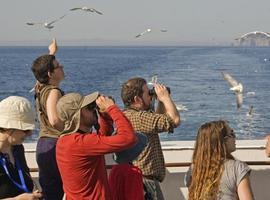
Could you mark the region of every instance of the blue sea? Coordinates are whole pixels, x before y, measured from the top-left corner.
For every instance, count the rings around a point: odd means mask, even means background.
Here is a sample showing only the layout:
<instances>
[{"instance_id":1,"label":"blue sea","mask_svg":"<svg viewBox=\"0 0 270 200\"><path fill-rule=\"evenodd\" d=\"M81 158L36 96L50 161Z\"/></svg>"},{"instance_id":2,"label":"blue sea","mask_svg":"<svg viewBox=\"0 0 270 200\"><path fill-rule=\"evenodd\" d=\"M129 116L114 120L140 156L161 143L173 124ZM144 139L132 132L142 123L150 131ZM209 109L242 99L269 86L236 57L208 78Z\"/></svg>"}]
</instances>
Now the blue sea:
<instances>
[{"instance_id":1,"label":"blue sea","mask_svg":"<svg viewBox=\"0 0 270 200\"><path fill-rule=\"evenodd\" d=\"M182 123L172 134L160 134L161 140L191 140L195 139L198 127L203 123L212 120L223 119L227 120L235 131L238 139L261 139L266 133L270 133L270 63L270 48L216 47L59 47L57 57L63 65L66 77L60 87L66 92L79 92L83 94L99 91L104 94L113 96L119 106L123 108L120 96L120 89L123 82L131 77L140 76L150 81L153 75L158 75L158 82L170 87L172 96L176 104L185 106L186 110L180 111ZM20 95L26 97L33 102L33 94L28 91L33 87L35 80L30 68L33 61L36 57L47 52L47 47L0 47L0 70L1 74L0 85L0 99L13 95ZM222 79L221 71L226 71L244 85L244 101L241 109L236 109L236 99L227 82ZM26 142L37 141L37 132L36 130ZM252 115L247 116L250 105L255 106Z\"/></svg>"}]
</instances>

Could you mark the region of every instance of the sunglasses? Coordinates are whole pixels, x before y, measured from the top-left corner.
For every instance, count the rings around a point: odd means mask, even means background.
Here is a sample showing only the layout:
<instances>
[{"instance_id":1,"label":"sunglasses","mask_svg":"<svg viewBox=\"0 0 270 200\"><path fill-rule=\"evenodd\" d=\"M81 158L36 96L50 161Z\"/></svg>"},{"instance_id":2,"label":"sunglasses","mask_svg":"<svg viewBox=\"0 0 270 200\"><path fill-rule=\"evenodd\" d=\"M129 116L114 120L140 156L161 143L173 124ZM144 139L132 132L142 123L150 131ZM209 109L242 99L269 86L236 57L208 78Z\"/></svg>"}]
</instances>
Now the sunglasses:
<instances>
[{"instance_id":1,"label":"sunglasses","mask_svg":"<svg viewBox=\"0 0 270 200\"><path fill-rule=\"evenodd\" d=\"M32 130L21 130L26 134L31 134L32 132Z\"/></svg>"},{"instance_id":2,"label":"sunglasses","mask_svg":"<svg viewBox=\"0 0 270 200\"><path fill-rule=\"evenodd\" d=\"M87 105L87 109L90 111L97 110L98 108L95 102L92 103Z\"/></svg>"},{"instance_id":3,"label":"sunglasses","mask_svg":"<svg viewBox=\"0 0 270 200\"><path fill-rule=\"evenodd\" d=\"M231 130L231 132L227 134L224 138L236 138L236 136L233 130Z\"/></svg>"},{"instance_id":4,"label":"sunglasses","mask_svg":"<svg viewBox=\"0 0 270 200\"><path fill-rule=\"evenodd\" d=\"M63 68L63 66L59 64L58 65L54 67L54 69Z\"/></svg>"}]
</instances>

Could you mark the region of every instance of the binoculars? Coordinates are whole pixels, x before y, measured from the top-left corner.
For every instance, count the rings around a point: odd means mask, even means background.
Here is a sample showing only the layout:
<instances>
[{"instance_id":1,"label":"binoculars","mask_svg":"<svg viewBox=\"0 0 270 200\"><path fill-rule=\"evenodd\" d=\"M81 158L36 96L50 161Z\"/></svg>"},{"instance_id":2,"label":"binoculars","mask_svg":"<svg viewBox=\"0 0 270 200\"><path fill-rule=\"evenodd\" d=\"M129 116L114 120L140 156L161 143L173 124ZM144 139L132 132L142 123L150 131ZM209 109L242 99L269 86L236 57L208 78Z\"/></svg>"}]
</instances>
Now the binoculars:
<instances>
[{"instance_id":1,"label":"binoculars","mask_svg":"<svg viewBox=\"0 0 270 200\"><path fill-rule=\"evenodd\" d=\"M149 89L149 95L152 96L157 96L155 91L154 87L151 89ZM169 87L166 87L166 88L170 95L171 92Z\"/></svg>"}]
</instances>

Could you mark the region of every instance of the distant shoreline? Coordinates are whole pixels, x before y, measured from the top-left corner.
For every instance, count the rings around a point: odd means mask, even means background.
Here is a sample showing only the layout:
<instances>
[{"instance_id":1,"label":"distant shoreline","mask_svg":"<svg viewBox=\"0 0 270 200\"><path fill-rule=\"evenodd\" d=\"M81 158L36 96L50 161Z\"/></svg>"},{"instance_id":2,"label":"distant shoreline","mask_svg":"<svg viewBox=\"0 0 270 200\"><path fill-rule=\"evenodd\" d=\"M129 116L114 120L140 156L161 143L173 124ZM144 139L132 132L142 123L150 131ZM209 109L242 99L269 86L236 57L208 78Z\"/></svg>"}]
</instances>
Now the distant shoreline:
<instances>
[{"instance_id":1,"label":"distant shoreline","mask_svg":"<svg viewBox=\"0 0 270 200\"><path fill-rule=\"evenodd\" d=\"M137 48L144 47L233 47L235 46L223 45L162 45L156 44L158 45L148 44L144 45L140 44L136 45L135 44L119 45L109 45L111 44L105 45L100 45L92 44L94 45L88 44L65 44L63 45L57 45L60 47L97 47L134 47L139 47ZM31 45L27 45L23 44L15 45L11 44L13 45L1 44L0 42L0 47L46 47L49 45L45 44L40 44L34 45L36 44Z\"/></svg>"}]
</instances>

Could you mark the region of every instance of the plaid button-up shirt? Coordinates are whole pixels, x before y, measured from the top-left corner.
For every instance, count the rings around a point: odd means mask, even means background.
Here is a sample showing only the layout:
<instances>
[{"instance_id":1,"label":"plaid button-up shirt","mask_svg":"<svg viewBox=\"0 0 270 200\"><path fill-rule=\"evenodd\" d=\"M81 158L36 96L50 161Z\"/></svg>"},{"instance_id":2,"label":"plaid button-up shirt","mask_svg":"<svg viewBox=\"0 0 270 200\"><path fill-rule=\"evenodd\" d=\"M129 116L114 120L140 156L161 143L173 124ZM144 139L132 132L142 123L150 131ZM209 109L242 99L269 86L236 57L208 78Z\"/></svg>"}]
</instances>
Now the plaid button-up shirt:
<instances>
[{"instance_id":1,"label":"plaid button-up shirt","mask_svg":"<svg viewBox=\"0 0 270 200\"><path fill-rule=\"evenodd\" d=\"M154 179L162 182L165 176L165 166L163 153L161 147L160 141L158 133L167 131L172 133L174 128L174 123L172 119L166 114L160 114L154 113L147 111L143 111L137 110L133 108L129 108L124 111L124 113L131 122L135 131L137 132L144 133L148 138L148 142L146 147L138 157L133 163L133 164L141 169L144 176L150 179Z\"/></svg>"}]
</instances>

